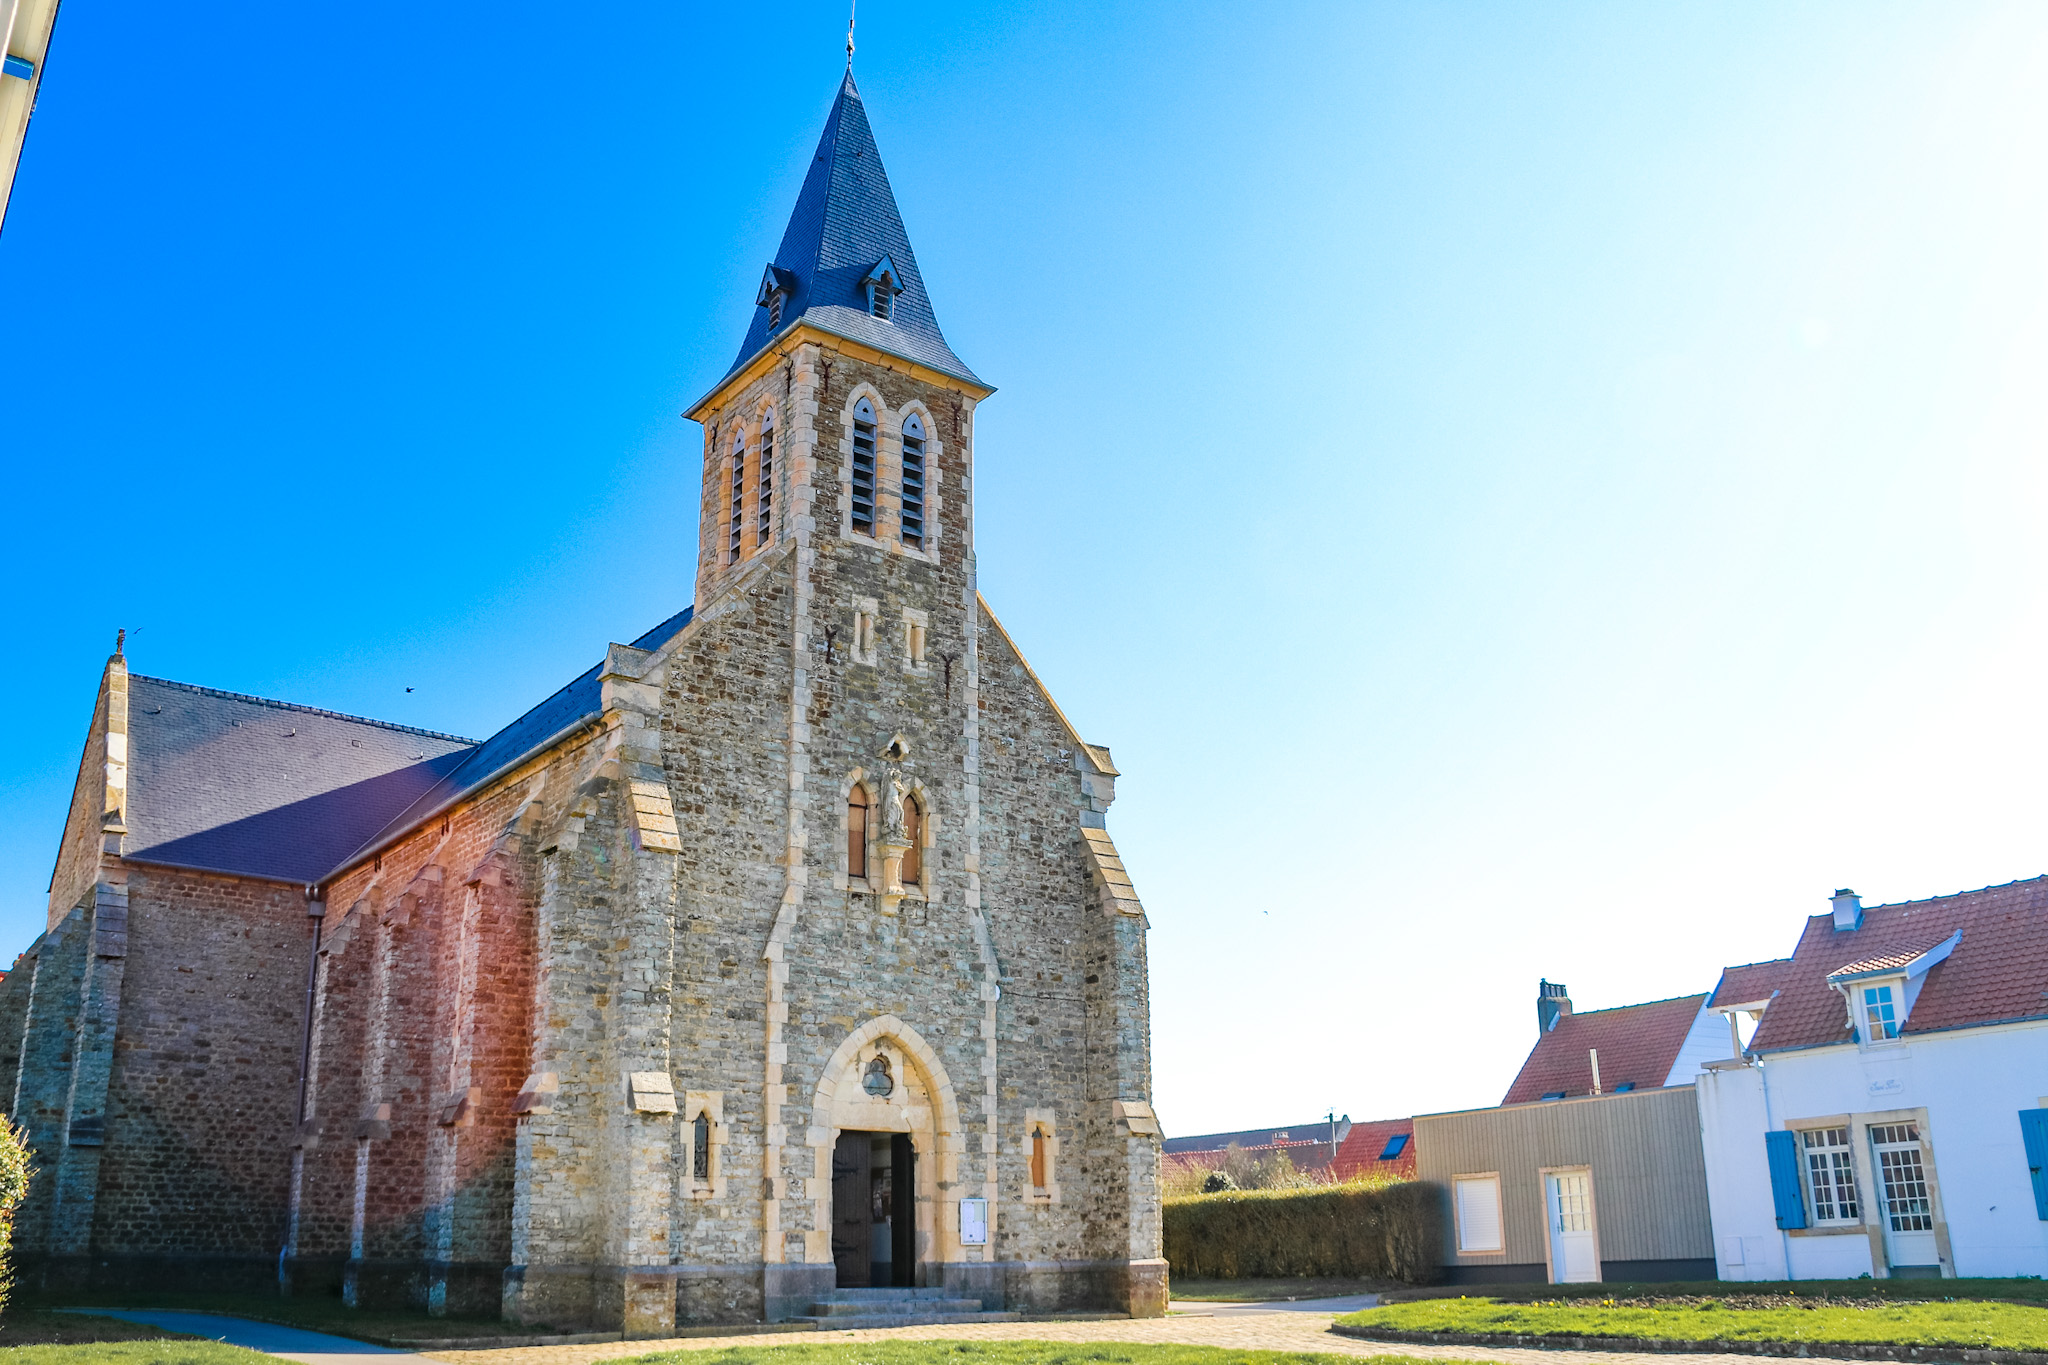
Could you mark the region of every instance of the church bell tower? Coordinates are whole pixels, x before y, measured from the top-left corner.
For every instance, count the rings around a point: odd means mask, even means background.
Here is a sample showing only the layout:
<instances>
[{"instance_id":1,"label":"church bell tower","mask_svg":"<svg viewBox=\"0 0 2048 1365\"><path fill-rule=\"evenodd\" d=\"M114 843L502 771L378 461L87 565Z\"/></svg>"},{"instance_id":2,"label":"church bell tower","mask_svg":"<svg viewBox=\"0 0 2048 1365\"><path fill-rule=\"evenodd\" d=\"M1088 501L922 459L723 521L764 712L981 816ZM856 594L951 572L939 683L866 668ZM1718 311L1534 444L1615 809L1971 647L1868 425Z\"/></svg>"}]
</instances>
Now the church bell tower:
<instances>
[{"instance_id":1,"label":"church bell tower","mask_svg":"<svg viewBox=\"0 0 2048 1365\"><path fill-rule=\"evenodd\" d=\"M735 361L716 387L685 414L705 427L697 597L700 610L764 554L801 543L855 560L972 572L971 441L973 406L992 392L952 351L939 325L850 69L841 84L779 247L761 274L749 326ZM883 630L884 622L849 622L844 638L831 622L832 648L870 654L864 629Z\"/></svg>"}]
</instances>

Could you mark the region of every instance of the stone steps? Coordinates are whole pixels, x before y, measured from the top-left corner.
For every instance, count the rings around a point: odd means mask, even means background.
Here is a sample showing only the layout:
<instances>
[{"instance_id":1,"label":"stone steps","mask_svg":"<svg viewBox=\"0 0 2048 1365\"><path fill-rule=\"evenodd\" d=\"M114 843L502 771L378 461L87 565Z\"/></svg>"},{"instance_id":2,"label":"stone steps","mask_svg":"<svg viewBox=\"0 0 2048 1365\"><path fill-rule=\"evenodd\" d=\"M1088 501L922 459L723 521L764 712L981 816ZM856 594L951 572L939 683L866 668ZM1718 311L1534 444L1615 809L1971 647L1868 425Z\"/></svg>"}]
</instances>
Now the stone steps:
<instances>
[{"instance_id":1,"label":"stone steps","mask_svg":"<svg viewBox=\"0 0 2048 1365\"><path fill-rule=\"evenodd\" d=\"M979 1298L966 1298L941 1288L874 1288L836 1290L811 1305L811 1312L793 1319L828 1331L910 1326L1019 1321L1022 1315L1014 1312L985 1311Z\"/></svg>"},{"instance_id":2,"label":"stone steps","mask_svg":"<svg viewBox=\"0 0 2048 1365\"><path fill-rule=\"evenodd\" d=\"M974 1323L1000 1323L1021 1321L1021 1313L1005 1311L976 1311L957 1313L883 1312L856 1315L823 1317L812 1315L798 1315L790 1321L811 1324L821 1330L851 1330L933 1325L954 1325Z\"/></svg>"}]
</instances>

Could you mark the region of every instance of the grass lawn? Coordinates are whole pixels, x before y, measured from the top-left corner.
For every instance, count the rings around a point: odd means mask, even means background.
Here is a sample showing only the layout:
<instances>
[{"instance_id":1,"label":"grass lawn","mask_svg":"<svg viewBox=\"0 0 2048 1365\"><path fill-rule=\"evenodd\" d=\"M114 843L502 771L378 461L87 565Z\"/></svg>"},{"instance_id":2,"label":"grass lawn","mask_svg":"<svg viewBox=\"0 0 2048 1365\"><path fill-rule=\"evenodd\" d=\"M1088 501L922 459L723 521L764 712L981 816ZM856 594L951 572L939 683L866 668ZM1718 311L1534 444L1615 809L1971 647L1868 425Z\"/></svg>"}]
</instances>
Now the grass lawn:
<instances>
[{"instance_id":1,"label":"grass lawn","mask_svg":"<svg viewBox=\"0 0 2048 1365\"><path fill-rule=\"evenodd\" d=\"M12 1307L0 1317L0 1360L10 1365L278 1365L277 1358L232 1346L169 1334L153 1327L119 1320Z\"/></svg>"},{"instance_id":2,"label":"grass lawn","mask_svg":"<svg viewBox=\"0 0 2048 1365\"><path fill-rule=\"evenodd\" d=\"M1713 1297L1656 1296L1643 1298L1610 1297L1505 1301L1498 1297L1416 1299L1339 1317L1336 1324L1410 1331L1599 1336L1693 1341L1724 1340L1903 1344L2048 1350L2048 1307L1980 1299L1904 1301L1871 1296L1796 1296L1778 1291L1731 1295L1724 1284ZM1923 1282L1922 1294L1937 1293L1952 1282Z\"/></svg>"},{"instance_id":3,"label":"grass lawn","mask_svg":"<svg viewBox=\"0 0 2048 1365\"><path fill-rule=\"evenodd\" d=\"M1213 1347L1111 1343L1068 1343L1020 1340L982 1342L905 1340L833 1345L823 1344L724 1348L719 1350L658 1352L631 1358L631 1365L661 1362L665 1365L1438 1365L1396 1354L1361 1357L1329 1354L1226 1349Z\"/></svg>"},{"instance_id":4,"label":"grass lawn","mask_svg":"<svg viewBox=\"0 0 2048 1365\"><path fill-rule=\"evenodd\" d=\"M159 1340L131 1340L93 1343L26 1345L0 1350L0 1358L12 1365L280 1365L280 1358L216 1342L185 1338L166 1338Z\"/></svg>"},{"instance_id":5,"label":"grass lawn","mask_svg":"<svg viewBox=\"0 0 2048 1365\"><path fill-rule=\"evenodd\" d=\"M1390 1282L1332 1278L1276 1278L1214 1279L1174 1278L1169 1286L1173 1300L1208 1302L1242 1302L1324 1298L1378 1292L1401 1287Z\"/></svg>"},{"instance_id":6,"label":"grass lawn","mask_svg":"<svg viewBox=\"0 0 2048 1365\"><path fill-rule=\"evenodd\" d=\"M14 1304L0 1322L0 1345L7 1340L6 1324L12 1323L20 1310L44 1310L56 1307L108 1307L218 1313L385 1344L398 1340L449 1339L548 1334L552 1328L514 1324L497 1318L433 1317L421 1310L362 1310L345 1307L338 1296L321 1294L287 1298L272 1294L195 1293L150 1293L93 1291L58 1296L16 1292ZM138 1335L154 1332L136 1325ZM119 1320L98 1320L119 1325Z\"/></svg>"},{"instance_id":7,"label":"grass lawn","mask_svg":"<svg viewBox=\"0 0 2048 1365\"><path fill-rule=\"evenodd\" d=\"M2037 1278L2015 1279L1861 1279L1851 1280L1813 1280L1755 1283L1756 1290L1775 1296L1804 1299L1873 1298L1901 1301L1980 1299L2048 1303L2048 1282ZM1732 1282L1626 1283L1487 1285L1483 1293L1499 1302L1626 1299L1721 1298L1740 1292ZM1392 1286L1388 1299L1462 1298L1474 1294L1474 1288L1442 1286L1420 1287Z\"/></svg>"}]
</instances>

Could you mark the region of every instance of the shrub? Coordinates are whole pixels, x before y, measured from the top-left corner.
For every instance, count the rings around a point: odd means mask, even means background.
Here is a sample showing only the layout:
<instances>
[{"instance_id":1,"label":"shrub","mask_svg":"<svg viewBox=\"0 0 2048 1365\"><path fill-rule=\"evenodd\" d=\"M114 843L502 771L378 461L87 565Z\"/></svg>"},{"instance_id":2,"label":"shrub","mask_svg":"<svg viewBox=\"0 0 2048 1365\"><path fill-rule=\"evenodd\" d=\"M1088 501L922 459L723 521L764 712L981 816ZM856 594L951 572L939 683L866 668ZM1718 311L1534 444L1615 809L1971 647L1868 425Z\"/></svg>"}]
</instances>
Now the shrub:
<instances>
[{"instance_id":1,"label":"shrub","mask_svg":"<svg viewBox=\"0 0 2048 1365\"><path fill-rule=\"evenodd\" d=\"M1239 1188L1236 1182L1228 1171L1222 1170L1210 1171L1201 1184L1201 1193L1208 1194L1221 1193L1235 1190Z\"/></svg>"},{"instance_id":2,"label":"shrub","mask_svg":"<svg viewBox=\"0 0 2048 1365\"><path fill-rule=\"evenodd\" d=\"M1367 1181L1321 1188L1226 1192L1169 1199L1164 1204L1164 1252L1175 1274L1192 1278L1301 1277L1380 1278L1422 1284L1437 1278L1444 1240L1444 1195L1440 1187L1420 1182L1382 1183Z\"/></svg>"},{"instance_id":3,"label":"shrub","mask_svg":"<svg viewBox=\"0 0 2048 1365\"><path fill-rule=\"evenodd\" d=\"M0 1311L4 1309L13 1285L13 1275L10 1259L13 1216L26 1194L33 1174L32 1155L24 1132L13 1125L4 1115L0 1115Z\"/></svg>"}]
</instances>

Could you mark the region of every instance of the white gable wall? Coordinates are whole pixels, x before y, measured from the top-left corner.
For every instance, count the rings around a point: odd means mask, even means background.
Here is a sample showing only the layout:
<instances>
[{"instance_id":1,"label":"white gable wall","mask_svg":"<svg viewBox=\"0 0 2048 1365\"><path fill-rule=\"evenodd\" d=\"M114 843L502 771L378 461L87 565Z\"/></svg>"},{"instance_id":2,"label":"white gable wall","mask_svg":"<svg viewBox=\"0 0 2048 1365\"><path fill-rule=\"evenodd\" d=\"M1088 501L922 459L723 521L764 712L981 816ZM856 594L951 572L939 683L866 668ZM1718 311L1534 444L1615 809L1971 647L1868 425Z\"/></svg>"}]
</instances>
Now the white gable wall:
<instances>
[{"instance_id":1,"label":"white gable wall","mask_svg":"<svg viewBox=\"0 0 2048 1365\"><path fill-rule=\"evenodd\" d=\"M1685 1037L1664 1083L1666 1087L1691 1084L1707 1061L1731 1058L1735 1052L1725 1015L1711 1012L1703 1005Z\"/></svg>"}]
</instances>

